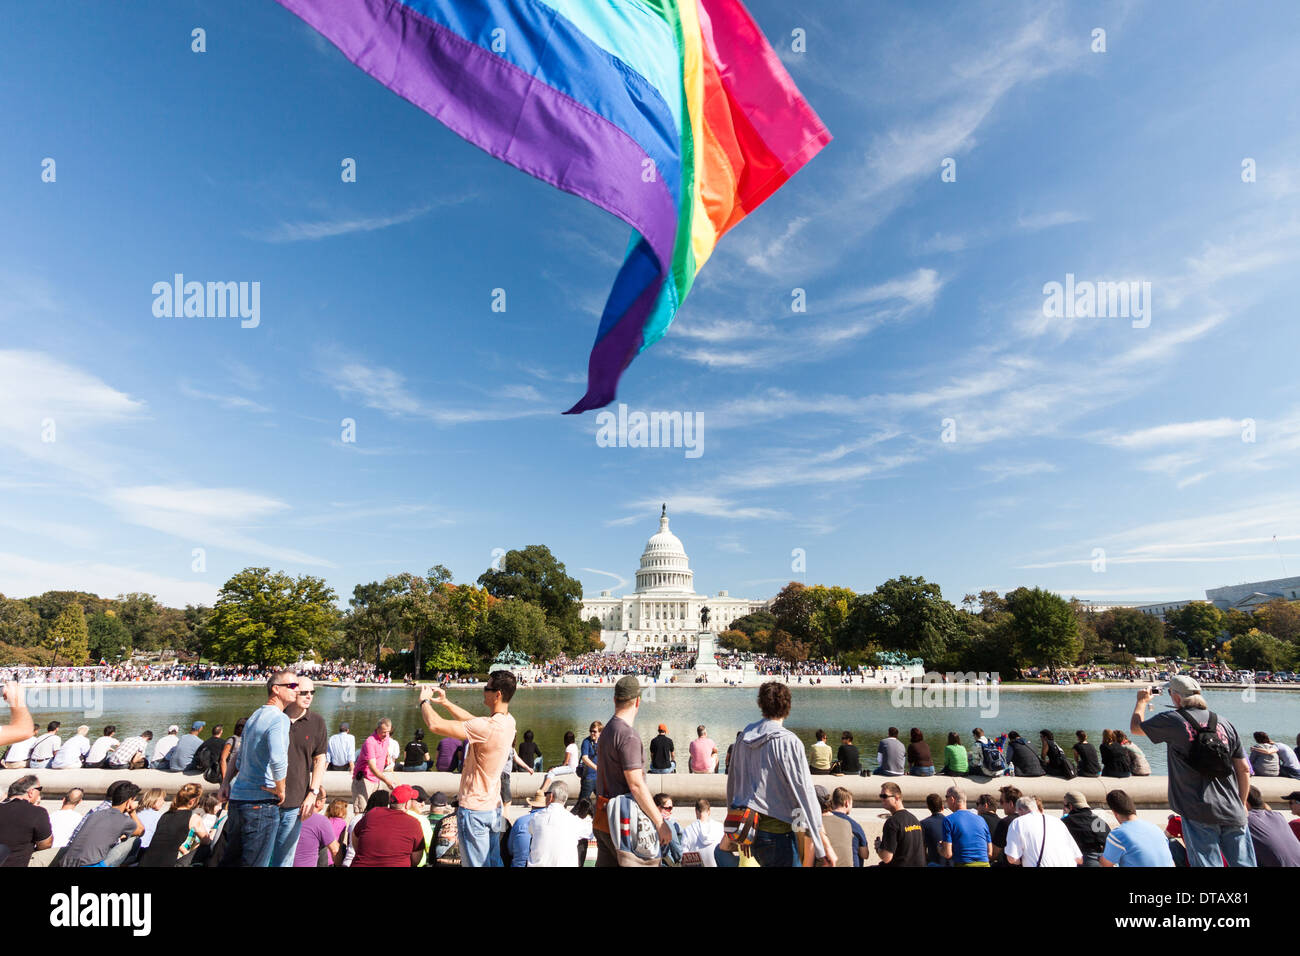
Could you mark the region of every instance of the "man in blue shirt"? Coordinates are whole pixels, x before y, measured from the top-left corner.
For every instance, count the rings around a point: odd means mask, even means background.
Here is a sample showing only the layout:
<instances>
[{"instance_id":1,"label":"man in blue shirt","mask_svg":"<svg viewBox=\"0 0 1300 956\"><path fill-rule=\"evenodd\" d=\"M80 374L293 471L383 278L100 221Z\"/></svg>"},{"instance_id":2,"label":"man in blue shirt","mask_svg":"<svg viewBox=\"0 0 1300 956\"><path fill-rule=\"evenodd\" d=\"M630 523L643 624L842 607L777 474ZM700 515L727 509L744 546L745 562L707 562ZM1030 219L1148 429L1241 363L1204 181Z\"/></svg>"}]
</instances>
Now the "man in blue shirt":
<instances>
[{"instance_id":1,"label":"man in blue shirt","mask_svg":"<svg viewBox=\"0 0 1300 956\"><path fill-rule=\"evenodd\" d=\"M583 740L580 751L580 757L578 771L580 778L580 787L579 800L590 799L594 791L596 776L597 744L603 725L601 721L593 721L589 728L589 736Z\"/></svg>"},{"instance_id":2,"label":"man in blue shirt","mask_svg":"<svg viewBox=\"0 0 1300 956\"><path fill-rule=\"evenodd\" d=\"M992 846L987 824L979 814L967 809L965 793L959 788L951 786L946 792L946 801L950 814L944 819L942 840L939 851L943 857L952 861L952 865L960 867L988 867Z\"/></svg>"},{"instance_id":3,"label":"man in blue shirt","mask_svg":"<svg viewBox=\"0 0 1300 956\"><path fill-rule=\"evenodd\" d=\"M1120 825L1109 832L1101 859L1102 867L1171 867L1175 865L1170 851L1168 837L1156 826L1138 818L1134 802L1124 790L1112 790L1106 794L1107 805Z\"/></svg>"},{"instance_id":4,"label":"man in blue shirt","mask_svg":"<svg viewBox=\"0 0 1300 956\"><path fill-rule=\"evenodd\" d=\"M243 730L237 768L227 768L227 781L222 784L221 797L229 799L229 816L226 823L227 843L221 866L269 867L280 822L280 805L286 796L290 720L284 709L296 701L298 683L292 670L275 671L267 681L268 701L248 718Z\"/></svg>"},{"instance_id":5,"label":"man in blue shirt","mask_svg":"<svg viewBox=\"0 0 1300 956\"><path fill-rule=\"evenodd\" d=\"M520 817L512 824L507 844L511 858L510 867L528 867L532 838L531 828L533 816L547 807L548 800L545 790L538 790L533 797L526 801L530 809L528 813Z\"/></svg>"}]
</instances>

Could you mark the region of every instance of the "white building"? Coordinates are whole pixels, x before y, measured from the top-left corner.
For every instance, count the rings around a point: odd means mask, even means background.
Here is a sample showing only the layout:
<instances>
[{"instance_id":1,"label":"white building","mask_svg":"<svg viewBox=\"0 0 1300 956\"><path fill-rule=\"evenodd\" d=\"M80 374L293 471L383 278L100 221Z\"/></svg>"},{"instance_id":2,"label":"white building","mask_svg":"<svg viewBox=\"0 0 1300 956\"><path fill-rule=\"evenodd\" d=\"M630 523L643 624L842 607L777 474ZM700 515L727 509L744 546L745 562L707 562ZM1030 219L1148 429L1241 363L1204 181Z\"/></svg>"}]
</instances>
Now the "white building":
<instances>
[{"instance_id":1,"label":"white building","mask_svg":"<svg viewBox=\"0 0 1300 956\"><path fill-rule=\"evenodd\" d=\"M1289 601L1300 600L1300 577L1287 578L1245 583L1206 590L1206 600L1222 610L1233 608L1253 612L1256 608L1280 597Z\"/></svg>"},{"instance_id":2,"label":"white building","mask_svg":"<svg viewBox=\"0 0 1300 956\"><path fill-rule=\"evenodd\" d=\"M678 650L691 651L697 648L696 636L701 629L701 608L709 607L708 630L716 633L727 629L734 620L767 607L770 602L733 598L723 589L712 597L695 593L691 568L682 543L670 530L665 506L659 521L659 531L649 538L641 557L634 594L617 597L605 590L596 598L583 598L582 619L599 618L606 653Z\"/></svg>"}]
</instances>

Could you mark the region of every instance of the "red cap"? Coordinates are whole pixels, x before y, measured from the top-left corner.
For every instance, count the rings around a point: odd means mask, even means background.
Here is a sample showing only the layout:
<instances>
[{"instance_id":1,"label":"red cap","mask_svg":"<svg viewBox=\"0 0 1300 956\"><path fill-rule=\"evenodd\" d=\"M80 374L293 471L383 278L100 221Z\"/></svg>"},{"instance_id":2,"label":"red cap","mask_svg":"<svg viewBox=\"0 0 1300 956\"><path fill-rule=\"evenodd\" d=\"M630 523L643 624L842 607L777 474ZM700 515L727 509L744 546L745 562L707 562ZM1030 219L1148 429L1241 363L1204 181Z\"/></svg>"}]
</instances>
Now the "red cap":
<instances>
[{"instance_id":1,"label":"red cap","mask_svg":"<svg viewBox=\"0 0 1300 956\"><path fill-rule=\"evenodd\" d=\"M393 792L393 799L394 803L399 804L405 803L415 798L417 795L415 788L409 785L402 784L395 788Z\"/></svg>"},{"instance_id":2,"label":"red cap","mask_svg":"<svg viewBox=\"0 0 1300 956\"><path fill-rule=\"evenodd\" d=\"M1181 819L1179 816L1170 814L1166 829L1168 833L1175 837L1182 838L1182 830Z\"/></svg>"},{"instance_id":3,"label":"red cap","mask_svg":"<svg viewBox=\"0 0 1300 956\"><path fill-rule=\"evenodd\" d=\"M658 731L666 733L667 731L667 726L663 723L658 724Z\"/></svg>"}]
</instances>

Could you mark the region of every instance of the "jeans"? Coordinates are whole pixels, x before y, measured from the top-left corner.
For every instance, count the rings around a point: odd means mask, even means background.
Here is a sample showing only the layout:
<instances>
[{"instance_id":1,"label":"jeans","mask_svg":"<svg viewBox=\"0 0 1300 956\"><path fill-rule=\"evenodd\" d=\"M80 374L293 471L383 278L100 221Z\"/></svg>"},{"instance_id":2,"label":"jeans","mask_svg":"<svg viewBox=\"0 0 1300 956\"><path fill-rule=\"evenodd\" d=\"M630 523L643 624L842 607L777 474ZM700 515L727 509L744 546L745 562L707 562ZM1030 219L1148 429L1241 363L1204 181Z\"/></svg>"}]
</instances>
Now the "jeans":
<instances>
[{"instance_id":1,"label":"jeans","mask_svg":"<svg viewBox=\"0 0 1300 956\"><path fill-rule=\"evenodd\" d=\"M757 859L760 867L796 867L796 842L794 833L779 834L756 830L751 854Z\"/></svg>"},{"instance_id":2,"label":"jeans","mask_svg":"<svg viewBox=\"0 0 1300 956\"><path fill-rule=\"evenodd\" d=\"M220 865L261 868L269 865L274 849L280 821L280 808L273 798L264 800L231 800L229 815L225 828L227 835L227 847Z\"/></svg>"},{"instance_id":3,"label":"jeans","mask_svg":"<svg viewBox=\"0 0 1300 956\"><path fill-rule=\"evenodd\" d=\"M671 761L668 768L658 769L652 767L647 769L647 772L653 774L661 774L676 773L676 765L675 761Z\"/></svg>"},{"instance_id":4,"label":"jeans","mask_svg":"<svg viewBox=\"0 0 1300 956\"><path fill-rule=\"evenodd\" d=\"M911 775L918 776L931 776L935 775L935 768L931 766L926 767L916 766L911 767Z\"/></svg>"},{"instance_id":5,"label":"jeans","mask_svg":"<svg viewBox=\"0 0 1300 956\"><path fill-rule=\"evenodd\" d=\"M1182 830L1190 867L1223 867L1225 859L1228 867L1253 867L1257 865L1253 845L1246 826L1227 826L1199 823L1182 816Z\"/></svg>"},{"instance_id":6,"label":"jeans","mask_svg":"<svg viewBox=\"0 0 1300 956\"><path fill-rule=\"evenodd\" d=\"M279 809L280 815L275 836L274 847L269 866L274 867L292 867L301 829L302 820L299 806L281 806Z\"/></svg>"},{"instance_id":7,"label":"jeans","mask_svg":"<svg viewBox=\"0 0 1300 956\"><path fill-rule=\"evenodd\" d=\"M119 867L125 864L130 857L139 849L140 837L129 837L116 845L108 852L102 862L104 867Z\"/></svg>"},{"instance_id":8,"label":"jeans","mask_svg":"<svg viewBox=\"0 0 1300 956\"><path fill-rule=\"evenodd\" d=\"M584 775L581 780L580 791L578 797L579 800L591 798L594 792L595 778Z\"/></svg>"},{"instance_id":9,"label":"jeans","mask_svg":"<svg viewBox=\"0 0 1300 956\"><path fill-rule=\"evenodd\" d=\"M877 767L872 773L872 775L891 777L904 775L900 772L889 772Z\"/></svg>"},{"instance_id":10,"label":"jeans","mask_svg":"<svg viewBox=\"0 0 1300 956\"><path fill-rule=\"evenodd\" d=\"M462 867L502 867L499 844L502 827L502 813L500 808L488 811L475 811L463 808L456 809Z\"/></svg>"},{"instance_id":11,"label":"jeans","mask_svg":"<svg viewBox=\"0 0 1300 956\"><path fill-rule=\"evenodd\" d=\"M416 764L408 764L403 766L403 772L425 772L428 768L428 763L426 762Z\"/></svg>"},{"instance_id":12,"label":"jeans","mask_svg":"<svg viewBox=\"0 0 1300 956\"><path fill-rule=\"evenodd\" d=\"M1293 769L1288 767L1281 767L1279 770L1279 776L1282 777L1294 779L1300 779L1300 770Z\"/></svg>"},{"instance_id":13,"label":"jeans","mask_svg":"<svg viewBox=\"0 0 1300 956\"><path fill-rule=\"evenodd\" d=\"M53 758L47 758L45 759L30 759L28 765L30 769L46 769Z\"/></svg>"}]
</instances>

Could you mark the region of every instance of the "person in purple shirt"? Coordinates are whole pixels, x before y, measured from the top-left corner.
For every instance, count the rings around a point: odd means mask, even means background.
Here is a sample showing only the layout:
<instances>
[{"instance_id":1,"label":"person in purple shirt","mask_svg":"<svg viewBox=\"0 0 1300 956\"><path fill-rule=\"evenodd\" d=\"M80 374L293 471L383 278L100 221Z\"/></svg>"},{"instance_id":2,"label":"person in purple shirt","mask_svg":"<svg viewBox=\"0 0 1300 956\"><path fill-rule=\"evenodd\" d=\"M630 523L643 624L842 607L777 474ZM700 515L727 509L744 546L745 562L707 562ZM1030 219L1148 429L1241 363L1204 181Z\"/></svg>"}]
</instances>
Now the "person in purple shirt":
<instances>
[{"instance_id":1,"label":"person in purple shirt","mask_svg":"<svg viewBox=\"0 0 1300 956\"><path fill-rule=\"evenodd\" d=\"M341 846L336 833L336 829L324 812L327 802L326 794L322 791L317 796L312 812L301 825L300 835L293 858L293 867L315 867L320 865L321 849L329 850L324 865L328 866L337 865L342 855Z\"/></svg>"},{"instance_id":2,"label":"person in purple shirt","mask_svg":"<svg viewBox=\"0 0 1300 956\"><path fill-rule=\"evenodd\" d=\"M436 770L440 772L459 772L464 758L465 741L452 737L443 737L437 745Z\"/></svg>"},{"instance_id":3,"label":"person in purple shirt","mask_svg":"<svg viewBox=\"0 0 1300 956\"><path fill-rule=\"evenodd\" d=\"M1250 786L1248 793L1247 805L1248 829L1253 845L1258 867L1300 867L1300 842L1289 827L1283 814L1270 810L1257 786Z\"/></svg>"}]
</instances>

